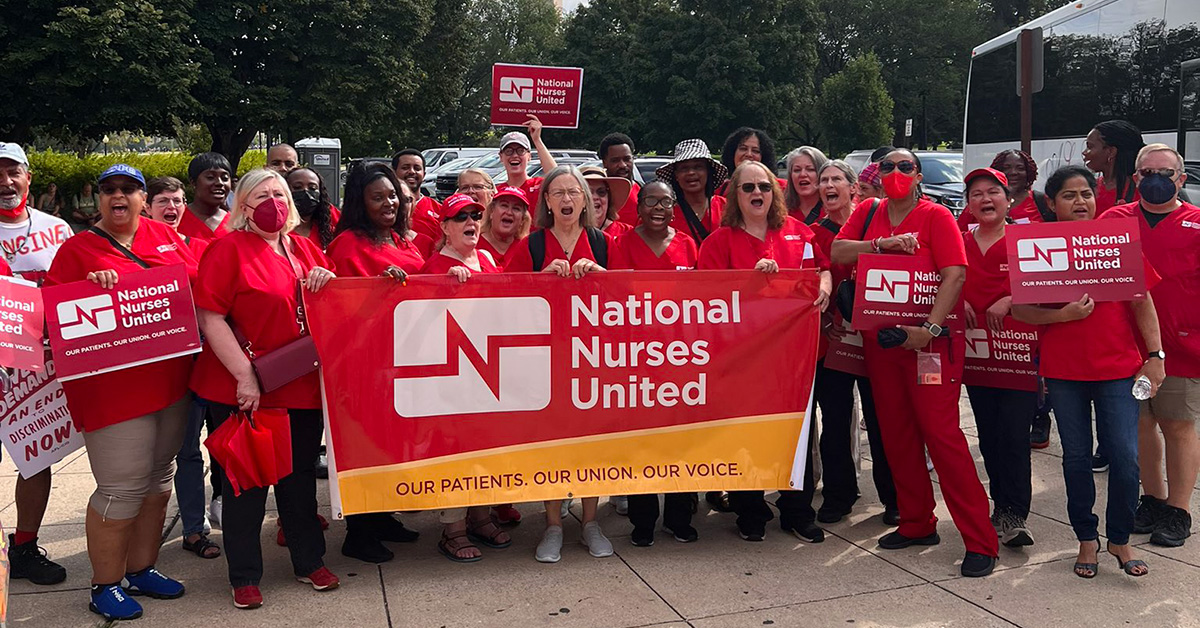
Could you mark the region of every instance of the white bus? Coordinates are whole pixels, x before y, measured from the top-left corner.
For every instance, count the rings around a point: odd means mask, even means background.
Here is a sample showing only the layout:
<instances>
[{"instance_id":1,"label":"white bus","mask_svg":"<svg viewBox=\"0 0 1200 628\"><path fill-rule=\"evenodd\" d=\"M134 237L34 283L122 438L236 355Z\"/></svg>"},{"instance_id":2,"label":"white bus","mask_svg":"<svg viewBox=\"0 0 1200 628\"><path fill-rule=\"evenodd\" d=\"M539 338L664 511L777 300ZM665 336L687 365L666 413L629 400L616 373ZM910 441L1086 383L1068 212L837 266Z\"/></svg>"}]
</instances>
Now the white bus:
<instances>
[{"instance_id":1,"label":"white bus","mask_svg":"<svg viewBox=\"0 0 1200 628\"><path fill-rule=\"evenodd\" d=\"M1048 173L1062 165L1081 162L1085 136L1096 123L1110 119L1126 119L1141 128L1145 142L1163 142L1177 147L1183 138L1191 184L1200 184L1200 0L1078 0L974 48L968 81L964 130L964 170L989 165L996 153L1009 148L1020 148L1020 99L1016 91L1017 38L1022 29L1042 27L1044 44L1044 89L1032 96L1032 156L1040 169L1038 188Z\"/></svg>"}]
</instances>

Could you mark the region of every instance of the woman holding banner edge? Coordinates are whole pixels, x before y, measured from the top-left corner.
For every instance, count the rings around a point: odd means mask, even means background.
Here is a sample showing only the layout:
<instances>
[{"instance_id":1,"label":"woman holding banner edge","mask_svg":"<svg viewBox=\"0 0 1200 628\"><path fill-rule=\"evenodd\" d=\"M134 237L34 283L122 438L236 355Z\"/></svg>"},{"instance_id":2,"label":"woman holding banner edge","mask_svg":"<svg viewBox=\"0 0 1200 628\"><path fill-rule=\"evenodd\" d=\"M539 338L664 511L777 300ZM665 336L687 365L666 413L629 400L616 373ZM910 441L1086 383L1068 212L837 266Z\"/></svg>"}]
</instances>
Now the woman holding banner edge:
<instances>
[{"instance_id":1,"label":"woman holding banner edge","mask_svg":"<svg viewBox=\"0 0 1200 628\"><path fill-rule=\"evenodd\" d=\"M899 528L878 540L882 549L938 544L932 485L925 462L926 447L938 473L943 494L967 549L960 571L969 578L991 574L998 558L998 538L990 523L988 499L977 474L966 440L959 426L959 398L965 346L961 336L956 338L943 326L960 299L967 261L962 237L949 210L922 198L919 184L922 179L920 161L909 149L892 150L879 164L887 198L875 208L873 199L860 203L832 244L833 263L855 264L861 254L884 253L929 257L943 278L931 312L923 326L896 326L906 336L902 345L884 349L877 340L864 333L864 351L885 449L898 493ZM943 383L918 385L918 351L926 349L938 356Z\"/></svg>"}]
</instances>

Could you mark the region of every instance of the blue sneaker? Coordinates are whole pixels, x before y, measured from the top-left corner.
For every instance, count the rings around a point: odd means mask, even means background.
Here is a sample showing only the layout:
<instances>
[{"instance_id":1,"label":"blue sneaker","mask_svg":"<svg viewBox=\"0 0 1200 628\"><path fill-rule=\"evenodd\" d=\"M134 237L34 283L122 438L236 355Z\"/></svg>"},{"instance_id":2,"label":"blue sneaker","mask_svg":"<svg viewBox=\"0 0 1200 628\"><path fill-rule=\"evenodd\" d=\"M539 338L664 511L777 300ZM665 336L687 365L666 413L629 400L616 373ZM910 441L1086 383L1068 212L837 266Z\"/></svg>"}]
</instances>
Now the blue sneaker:
<instances>
[{"instance_id":1,"label":"blue sneaker","mask_svg":"<svg viewBox=\"0 0 1200 628\"><path fill-rule=\"evenodd\" d=\"M107 586L101 589L92 591L89 606L89 610L102 616L108 620L130 620L139 618L143 615L143 610L140 604L127 595L121 586L119 584Z\"/></svg>"},{"instance_id":2,"label":"blue sneaker","mask_svg":"<svg viewBox=\"0 0 1200 628\"><path fill-rule=\"evenodd\" d=\"M164 575L152 566L136 573L126 573L126 579L129 583L128 592L132 595L145 595L157 599L173 599L181 597L186 592L183 584Z\"/></svg>"}]
</instances>

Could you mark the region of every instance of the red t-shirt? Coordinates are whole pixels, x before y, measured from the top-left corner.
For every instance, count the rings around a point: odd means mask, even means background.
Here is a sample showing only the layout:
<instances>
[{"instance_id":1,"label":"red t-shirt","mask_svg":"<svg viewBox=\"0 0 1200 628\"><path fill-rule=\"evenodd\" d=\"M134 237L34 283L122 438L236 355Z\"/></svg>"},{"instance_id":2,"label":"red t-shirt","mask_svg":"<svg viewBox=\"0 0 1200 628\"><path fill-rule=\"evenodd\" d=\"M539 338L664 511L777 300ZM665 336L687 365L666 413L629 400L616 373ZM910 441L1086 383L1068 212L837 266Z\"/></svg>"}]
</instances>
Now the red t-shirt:
<instances>
[{"instance_id":1,"label":"red t-shirt","mask_svg":"<svg viewBox=\"0 0 1200 628\"><path fill-rule=\"evenodd\" d=\"M492 273L502 272L502 268L496 265L487 252L477 249L477 256L480 269L476 270L466 266L464 262L441 251L430 257L423 267L418 273L422 274L447 274L451 268L460 266L467 267L471 272Z\"/></svg>"},{"instance_id":2,"label":"red t-shirt","mask_svg":"<svg viewBox=\"0 0 1200 628\"><path fill-rule=\"evenodd\" d=\"M1115 206L1140 201L1140 195L1136 187L1131 179L1127 179L1125 195L1118 197L1117 189L1115 187L1111 189L1105 187L1103 175L1097 178L1097 188L1095 194L1095 199L1096 209L1095 216L1098 217L1105 212Z\"/></svg>"},{"instance_id":3,"label":"red t-shirt","mask_svg":"<svg viewBox=\"0 0 1200 628\"><path fill-rule=\"evenodd\" d=\"M634 226L618 220L613 222L602 230L614 239L624 234L630 232L634 229Z\"/></svg>"},{"instance_id":4,"label":"red t-shirt","mask_svg":"<svg viewBox=\"0 0 1200 628\"><path fill-rule=\"evenodd\" d=\"M1042 216L1036 205L1033 192L1030 192L1026 199L1009 209L1008 216L1014 223L1021 224L1043 221ZM968 231L970 226L977 223L974 214L967 209L963 210L956 221L961 231Z\"/></svg>"},{"instance_id":5,"label":"red t-shirt","mask_svg":"<svg viewBox=\"0 0 1200 628\"><path fill-rule=\"evenodd\" d=\"M913 255L931 258L938 269L954 266L967 266L967 260L963 238L950 211L944 207L922 198L899 225L891 226L887 210L889 201L885 199L881 201L864 236L864 224L874 199L861 201L835 239L869 241L912 232L917 238L919 245Z\"/></svg>"},{"instance_id":6,"label":"red t-shirt","mask_svg":"<svg viewBox=\"0 0 1200 628\"><path fill-rule=\"evenodd\" d=\"M827 271L830 267L829 257L814 243L815 237L811 229L798 220L788 217L780 229L768 229L765 240L760 240L739 227L722 227L711 234L702 244L699 251L698 268L706 270L727 269L753 269L759 260L766 258L775 260L780 268L793 269L816 268Z\"/></svg>"},{"instance_id":7,"label":"red t-shirt","mask_svg":"<svg viewBox=\"0 0 1200 628\"><path fill-rule=\"evenodd\" d=\"M1092 313L1086 319L1043 326L1040 335L1040 373L1043 377L1076 381L1100 381L1129 378L1137 372L1143 363L1140 339L1129 302L1097 302Z\"/></svg>"},{"instance_id":8,"label":"red t-shirt","mask_svg":"<svg viewBox=\"0 0 1200 628\"><path fill-rule=\"evenodd\" d=\"M721 225L722 214L726 203L726 198L722 196L713 196L710 200L708 213L701 217L701 223L710 234L716 231ZM700 236L692 230L688 221L683 214L684 210L681 205L677 204L674 209L671 226L678 231L688 235L697 241L701 240Z\"/></svg>"},{"instance_id":9,"label":"red t-shirt","mask_svg":"<svg viewBox=\"0 0 1200 628\"><path fill-rule=\"evenodd\" d=\"M205 222L194 214L189 205L182 214L177 230L180 235L208 240L212 240L221 237L230 233L229 224L232 216L232 212L227 212L215 231L209 228Z\"/></svg>"},{"instance_id":10,"label":"red t-shirt","mask_svg":"<svg viewBox=\"0 0 1200 628\"><path fill-rule=\"evenodd\" d=\"M161 410L181 399L187 393L189 376L194 361L192 355L175 358L62 382L72 417L81 431L93 431ZM68 239L58 251L46 277L45 286L85 281L88 273L108 269L116 270L118 275L140 271L142 267L126 257L102 237L88 230ZM139 222L130 250L149 266L156 267L184 264L193 283L196 279L198 262L180 236L168 225L143 218Z\"/></svg>"},{"instance_id":11,"label":"red t-shirt","mask_svg":"<svg viewBox=\"0 0 1200 628\"><path fill-rule=\"evenodd\" d=\"M617 221L632 226L639 224L639 218L637 210L640 187L636 182L632 182L630 195L618 213Z\"/></svg>"},{"instance_id":12,"label":"red t-shirt","mask_svg":"<svg viewBox=\"0 0 1200 628\"><path fill-rule=\"evenodd\" d=\"M965 300L974 310L977 315L983 316L987 308L1000 299L1011 294L1008 265L1006 238L1003 236L984 253L981 249L973 230L962 233L967 257L967 272L962 294Z\"/></svg>"},{"instance_id":13,"label":"red t-shirt","mask_svg":"<svg viewBox=\"0 0 1200 628\"><path fill-rule=\"evenodd\" d=\"M272 249L262 237L250 231L236 231L213 242L202 260L195 290L196 307L226 316L245 337L256 356L262 356L299 338L302 332L296 318L296 289L297 275L291 263ZM207 344L197 361L190 382L191 389L201 398L227 405L236 405L236 380ZM321 408L318 375L314 372L289 383L274 391L262 394L260 405L265 408L311 409ZM311 240L301 237L288 237L288 252L304 276L315 266L336 270L328 258Z\"/></svg>"},{"instance_id":14,"label":"red t-shirt","mask_svg":"<svg viewBox=\"0 0 1200 628\"><path fill-rule=\"evenodd\" d=\"M565 252L551 230L547 229L545 233L545 251L543 269L552 261L558 259L565 259L572 265L580 259L596 260L588 239L586 230L582 230L569 257ZM504 265L505 272L535 272L533 261L529 246L529 236L510 246L508 259ZM605 237L610 255L612 250L611 238Z\"/></svg>"},{"instance_id":15,"label":"red t-shirt","mask_svg":"<svg viewBox=\"0 0 1200 628\"><path fill-rule=\"evenodd\" d=\"M339 275L349 277L379 277L388 266L397 266L407 274L418 273L424 264L424 257L413 242L402 239L395 232L391 232L392 244L376 244L354 230L346 230L337 236L327 249L327 254L335 266Z\"/></svg>"},{"instance_id":16,"label":"red t-shirt","mask_svg":"<svg viewBox=\"0 0 1200 628\"><path fill-rule=\"evenodd\" d=\"M417 233L424 235L429 238L431 242L436 242L443 235L440 215L441 205L431 197L422 196L414 208L411 217L411 229Z\"/></svg>"},{"instance_id":17,"label":"red t-shirt","mask_svg":"<svg viewBox=\"0 0 1200 628\"><path fill-rule=\"evenodd\" d=\"M661 256L655 254L640 234L632 229L616 238L610 250L609 269L614 270L686 270L695 268L698 260L698 250L694 240L681 231L675 231L674 235Z\"/></svg>"},{"instance_id":18,"label":"red t-shirt","mask_svg":"<svg viewBox=\"0 0 1200 628\"><path fill-rule=\"evenodd\" d=\"M1099 217L1105 219L1132 217L1138 218L1144 256L1161 279L1151 291L1159 321L1161 338L1167 358L1166 365L1167 375L1192 378L1200 377L1200 270L1200 213L1200 208L1187 202L1166 216L1155 226L1151 228L1138 203L1116 206Z\"/></svg>"}]
</instances>

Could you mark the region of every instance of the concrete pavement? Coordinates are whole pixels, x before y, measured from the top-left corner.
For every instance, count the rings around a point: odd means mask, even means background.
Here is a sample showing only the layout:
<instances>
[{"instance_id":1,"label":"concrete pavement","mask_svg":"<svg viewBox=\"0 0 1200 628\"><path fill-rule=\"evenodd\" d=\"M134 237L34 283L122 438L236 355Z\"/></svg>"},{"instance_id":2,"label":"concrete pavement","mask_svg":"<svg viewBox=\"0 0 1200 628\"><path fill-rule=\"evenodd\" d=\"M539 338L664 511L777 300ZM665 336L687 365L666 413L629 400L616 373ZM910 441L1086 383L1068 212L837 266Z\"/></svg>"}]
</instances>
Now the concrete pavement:
<instances>
[{"instance_id":1,"label":"concrete pavement","mask_svg":"<svg viewBox=\"0 0 1200 628\"><path fill-rule=\"evenodd\" d=\"M876 539L890 530L878 520L882 511L871 484L867 459L859 483L863 496L850 519L827 527L825 543L807 544L770 526L764 543L752 544L738 539L732 515L708 512L703 504L695 522L700 542L682 545L660 531L652 548L635 548L628 542L630 524L602 502L601 521L617 549L614 557L594 560L578 542L578 520L568 521L562 562L551 566L534 562L533 551L543 529L540 505L521 505L525 520L513 530L514 544L509 550L484 550L485 560L464 566L447 561L434 548L440 528L431 512L401 516L407 525L423 533L416 545L393 545L397 559L377 567L340 556L344 525L335 522L327 534L329 567L343 579L341 589L320 594L292 580L287 551L275 544L274 517L269 517L263 533L265 607L252 612L233 609L223 559L206 561L180 550L180 527L173 507L158 568L188 585L188 594L175 601L143 600L147 614L133 626L277 627L290 626L576 628L811 626L979 627L1002 626L1200 626L1200 536L1175 550L1150 546L1145 535L1134 538L1152 573L1137 580L1121 573L1112 557L1102 553L1099 577L1089 581L1074 577L1071 569L1077 546L1067 520L1057 434L1049 449L1034 452L1033 512L1028 523L1038 543L1020 552L1003 548L997 573L982 579L963 579L956 568L964 549L945 508L939 507L941 545L888 552L877 548ZM23 581L13 582L8 625L38 627L94 626L101 622L86 609L89 577L83 521L87 498L94 486L83 451L55 466L52 502L40 540L52 558L68 567L68 581L53 587L37 587ZM0 521L10 527L16 517L12 500L15 470L7 460L0 469ZM974 448L974 423L963 397L963 425ZM1096 475L1100 496L1105 494L1106 474ZM328 495L323 484L319 492L327 516ZM987 479L976 447L974 452L981 478ZM1097 505L1103 531L1103 500Z\"/></svg>"}]
</instances>

